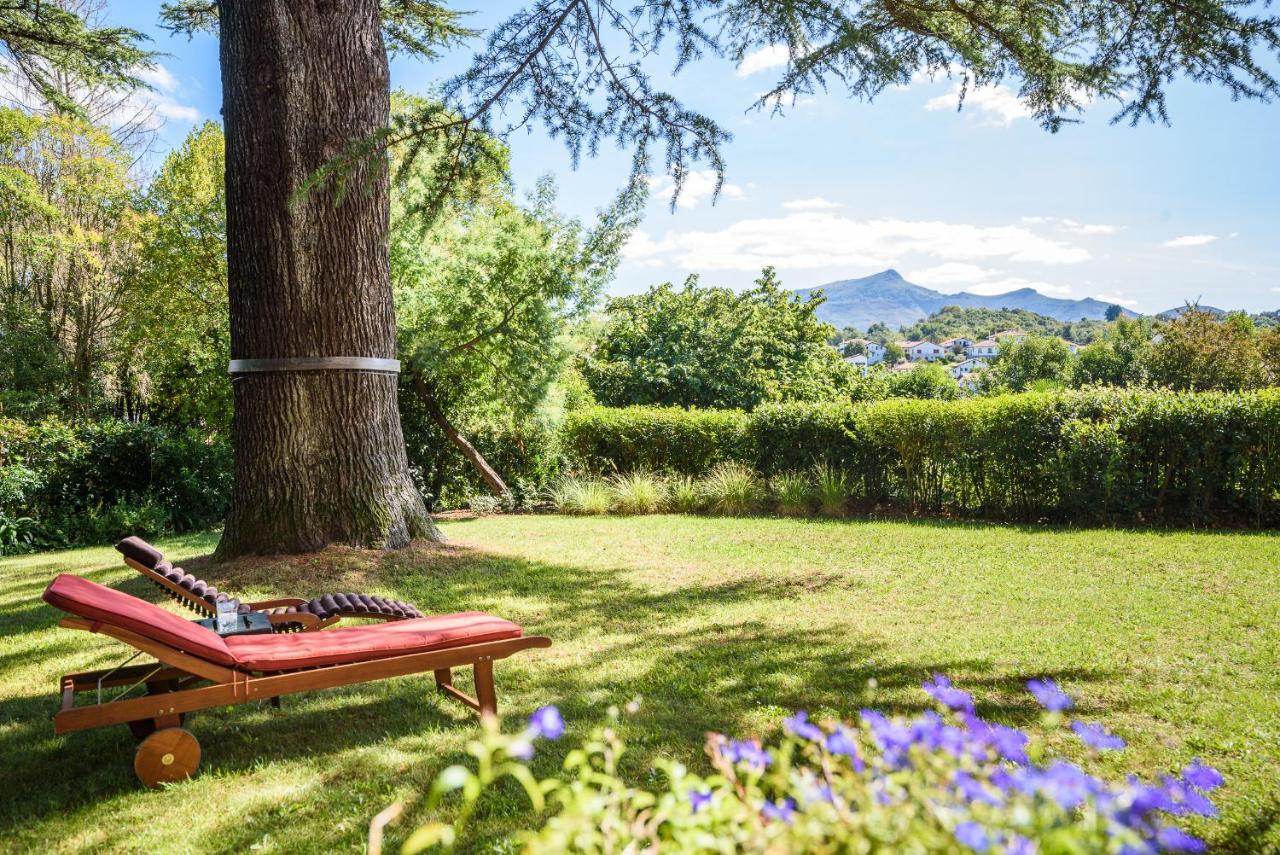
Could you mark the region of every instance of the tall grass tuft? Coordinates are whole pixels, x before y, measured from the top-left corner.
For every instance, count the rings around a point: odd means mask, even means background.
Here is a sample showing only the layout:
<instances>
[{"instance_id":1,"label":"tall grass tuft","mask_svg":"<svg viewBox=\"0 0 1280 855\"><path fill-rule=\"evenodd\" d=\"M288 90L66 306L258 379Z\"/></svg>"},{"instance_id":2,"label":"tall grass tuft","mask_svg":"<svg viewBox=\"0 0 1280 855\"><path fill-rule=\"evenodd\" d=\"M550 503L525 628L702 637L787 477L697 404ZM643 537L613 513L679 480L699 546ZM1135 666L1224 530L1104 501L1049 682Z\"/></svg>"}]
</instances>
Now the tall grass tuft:
<instances>
[{"instance_id":1,"label":"tall grass tuft","mask_svg":"<svg viewBox=\"0 0 1280 855\"><path fill-rule=\"evenodd\" d=\"M700 482L700 491L707 507L713 512L726 515L746 515L756 510L762 499L762 486L756 474L750 467L738 462L727 462L716 465Z\"/></svg>"},{"instance_id":2,"label":"tall grass tuft","mask_svg":"<svg viewBox=\"0 0 1280 855\"><path fill-rule=\"evenodd\" d=\"M813 467L813 479L816 489L819 511L826 516L837 517L844 516L847 511L847 501L851 491L851 482L845 471L822 461Z\"/></svg>"},{"instance_id":3,"label":"tall grass tuft","mask_svg":"<svg viewBox=\"0 0 1280 855\"><path fill-rule=\"evenodd\" d=\"M774 478L771 485L777 502L778 513L787 516L802 516L809 513L813 504L815 494L812 481L805 472L784 472Z\"/></svg>"},{"instance_id":4,"label":"tall grass tuft","mask_svg":"<svg viewBox=\"0 0 1280 855\"><path fill-rule=\"evenodd\" d=\"M698 512L702 505L702 497L697 482L689 476L677 476L668 485L667 502L670 509L678 513L691 514Z\"/></svg>"},{"instance_id":5,"label":"tall grass tuft","mask_svg":"<svg viewBox=\"0 0 1280 855\"><path fill-rule=\"evenodd\" d=\"M559 513L571 515L603 515L610 511L613 501L613 495L609 484L600 478L571 476L561 479L549 492L549 498Z\"/></svg>"},{"instance_id":6,"label":"tall grass tuft","mask_svg":"<svg viewBox=\"0 0 1280 855\"><path fill-rule=\"evenodd\" d=\"M611 479L610 485L613 496L613 507L618 513L632 515L660 513L664 508L667 491L665 482L662 478L649 472L637 471L626 474L620 474Z\"/></svg>"}]
</instances>

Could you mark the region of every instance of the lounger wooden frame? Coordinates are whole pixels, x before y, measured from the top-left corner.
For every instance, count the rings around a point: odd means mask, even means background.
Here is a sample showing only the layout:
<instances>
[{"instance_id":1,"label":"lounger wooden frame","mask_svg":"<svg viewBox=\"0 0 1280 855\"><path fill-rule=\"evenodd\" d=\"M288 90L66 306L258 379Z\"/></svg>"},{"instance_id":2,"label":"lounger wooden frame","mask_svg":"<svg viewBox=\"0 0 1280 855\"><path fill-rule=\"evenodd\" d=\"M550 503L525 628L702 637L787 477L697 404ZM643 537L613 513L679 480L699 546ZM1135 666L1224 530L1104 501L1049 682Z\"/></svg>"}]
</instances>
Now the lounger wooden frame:
<instances>
[{"instance_id":1,"label":"lounger wooden frame","mask_svg":"<svg viewBox=\"0 0 1280 855\"><path fill-rule=\"evenodd\" d=\"M176 726L181 715L189 712L431 671L440 690L481 714L498 714L492 663L526 649L550 647L549 637L527 636L351 663L261 674L218 665L121 628L78 618L65 618L59 623L63 628L101 632L155 657L157 662L118 669L71 674L61 677L62 704L53 720L58 734L111 725L153 721L158 728ZM75 694L104 688L131 684L145 680L149 695L76 706ZM452 685L452 668L473 667L477 697L471 697Z\"/></svg>"}]
</instances>

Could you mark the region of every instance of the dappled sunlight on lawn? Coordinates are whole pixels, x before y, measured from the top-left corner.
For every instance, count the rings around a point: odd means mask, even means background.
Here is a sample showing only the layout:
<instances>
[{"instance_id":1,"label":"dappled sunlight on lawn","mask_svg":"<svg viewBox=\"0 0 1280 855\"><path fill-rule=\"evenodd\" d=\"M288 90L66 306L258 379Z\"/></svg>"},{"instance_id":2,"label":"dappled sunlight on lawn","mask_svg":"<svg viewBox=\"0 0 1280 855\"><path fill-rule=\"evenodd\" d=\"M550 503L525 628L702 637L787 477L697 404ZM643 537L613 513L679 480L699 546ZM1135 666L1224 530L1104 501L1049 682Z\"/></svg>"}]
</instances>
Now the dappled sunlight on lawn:
<instances>
[{"instance_id":1,"label":"dappled sunlight on lawn","mask_svg":"<svg viewBox=\"0 0 1280 855\"><path fill-rule=\"evenodd\" d=\"M481 608L552 637L555 646L503 661L496 668L500 709L519 720L545 702L559 705L575 736L604 721L607 707L641 697L640 713L624 719L625 771L640 777L657 756L674 757L698 767L706 730L769 736L792 708L848 719L863 705L909 714L931 706L919 685L932 671L946 672L978 698L980 715L1011 724L1033 727L1039 712L1022 685L1030 677L1053 677L1078 699L1081 716L1105 722L1130 742L1123 768L1154 774L1198 754L1224 770L1223 821L1199 829L1214 839L1277 840L1274 795L1280 739L1280 700L1276 696L1280 600L1272 570L1280 561L1280 539L1270 535L1094 531L966 524L663 517L583 519L519 516L446 522L446 545L417 544L396 554L338 548L302 558L244 560L221 566L199 561L217 542L212 535L167 542L162 547L222 589L253 596L363 589L415 602L428 614ZM55 737L50 723L58 674L117 662L125 648L107 639L64 632L37 596L53 573L71 570L156 602L162 600L146 581L118 564L114 551L97 549L0 560L0 751L5 759L0 829L10 840L35 848L244 850L256 844L284 849L359 849L371 817L394 800L407 799L408 815L388 831L395 841L425 817L416 800L439 769L458 761L476 726L464 709L435 695L428 677L410 677L285 699L282 710L254 704L193 715L188 722L205 752L198 777L161 794L139 790L131 771L133 741L122 726ZM481 804L478 833L501 836L527 817L520 793L501 788ZM534 761L541 775L557 769L564 749L557 743ZM1079 748L1065 739L1054 747L1079 758Z\"/></svg>"}]
</instances>

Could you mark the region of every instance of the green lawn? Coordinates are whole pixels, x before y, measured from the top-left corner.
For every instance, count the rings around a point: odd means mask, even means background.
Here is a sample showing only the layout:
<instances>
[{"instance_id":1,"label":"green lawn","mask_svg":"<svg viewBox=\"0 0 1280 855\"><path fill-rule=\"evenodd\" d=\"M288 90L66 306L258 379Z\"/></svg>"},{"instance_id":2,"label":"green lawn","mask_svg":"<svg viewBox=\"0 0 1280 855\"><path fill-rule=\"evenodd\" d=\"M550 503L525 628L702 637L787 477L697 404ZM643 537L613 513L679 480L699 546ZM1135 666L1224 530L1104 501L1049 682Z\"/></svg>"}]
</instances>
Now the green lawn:
<instances>
[{"instance_id":1,"label":"green lawn","mask_svg":"<svg viewBox=\"0 0 1280 855\"><path fill-rule=\"evenodd\" d=\"M367 589L415 601L427 612L487 609L553 638L555 646L498 664L499 702L516 723L541 703L558 703L571 725L569 741L604 719L607 706L642 697L641 711L623 724L637 778L655 756L672 755L699 765L706 730L770 736L793 707L848 718L868 704L910 713L926 705L918 684L932 671L944 671L981 698L980 714L1034 728L1038 711L1020 686L1031 676L1053 676L1077 698L1081 716L1102 721L1129 741L1129 749L1098 761L1109 774L1157 774L1199 755L1226 773L1221 820L1192 827L1227 850L1280 851L1280 542L1276 535L1087 531L965 524L656 517L583 519L525 516L448 521L443 527L452 543L386 555L333 550L320 557L200 568L223 589L262 595ZM0 849L170 851L360 851L371 816L396 799L413 799L442 767L458 760L475 727L460 706L433 695L428 676L285 699L282 710L248 705L193 715L188 722L205 752L198 777L161 793L141 790L131 772L133 741L124 727L53 737L56 679L61 673L111 665L125 648L109 639L57 629L58 614L38 597L56 572L73 572L154 600L159 596L109 548L0 558ZM493 839L526 818L514 789L487 800L478 832ZM165 541L162 547L183 561L210 552L216 538L210 535ZM566 748L562 741L538 757L538 772L554 771ZM412 807L390 833L397 841L423 816ZM1071 739L1054 737L1063 752L1084 760Z\"/></svg>"}]
</instances>

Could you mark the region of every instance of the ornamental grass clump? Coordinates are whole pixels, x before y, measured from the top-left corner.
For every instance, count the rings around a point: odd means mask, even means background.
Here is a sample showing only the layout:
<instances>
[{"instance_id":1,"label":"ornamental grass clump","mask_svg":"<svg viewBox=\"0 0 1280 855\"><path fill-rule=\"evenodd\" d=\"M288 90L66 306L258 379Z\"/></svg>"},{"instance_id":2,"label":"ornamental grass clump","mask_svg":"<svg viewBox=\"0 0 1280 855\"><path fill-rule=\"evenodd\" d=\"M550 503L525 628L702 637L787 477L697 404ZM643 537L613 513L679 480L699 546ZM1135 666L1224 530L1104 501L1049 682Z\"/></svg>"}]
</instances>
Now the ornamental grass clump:
<instances>
[{"instance_id":1,"label":"ornamental grass clump","mask_svg":"<svg viewBox=\"0 0 1280 855\"><path fill-rule=\"evenodd\" d=\"M847 501L851 491L850 479L844 471L825 462L820 462L813 467L813 481L816 487L819 511L825 516L836 517L844 516L847 510Z\"/></svg>"},{"instance_id":2,"label":"ornamental grass clump","mask_svg":"<svg viewBox=\"0 0 1280 855\"><path fill-rule=\"evenodd\" d=\"M771 483L773 493L776 500L778 513L785 516L802 516L809 513L814 502L814 487L806 473L790 471L776 476Z\"/></svg>"},{"instance_id":3,"label":"ornamental grass clump","mask_svg":"<svg viewBox=\"0 0 1280 855\"><path fill-rule=\"evenodd\" d=\"M452 824L435 821L416 830L405 843L405 853L470 844L466 824L485 789L510 776L532 802L527 827L506 844L529 853L654 851L671 853L884 851L1010 853L1147 853L1204 851L1206 843L1176 825L1175 818L1217 816L1209 794L1223 784L1223 776L1197 759L1151 783L1131 775L1114 781L1089 774L1076 764L1048 756L1044 734L1031 734L978 717L972 696L939 674L922 686L937 708L911 718L864 709L854 722L812 721L803 710L784 720L784 736L773 744L712 734L706 744L713 772L698 776L676 761L659 758L648 789L622 779L618 761L626 750L613 725L597 729L582 746L568 752L560 776L538 781L526 765L540 740L560 738L566 726L554 706L538 710L522 733L503 736L492 719L485 720L483 736L468 747L477 769L454 765L441 772L429 792L424 812L434 814L446 796L457 791L461 799ZM1030 687L1046 708L1041 730L1061 728L1071 701L1051 680ZM1125 743L1099 724L1074 721L1072 727L1092 753L1118 750ZM381 838L376 819L370 843Z\"/></svg>"},{"instance_id":4,"label":"ornamental grass clump","mask_svg":"<svg viewBox=\"0 0 1280 855\"><path fill-rule=\"evenodd\" d=\"M560 480L549 492L550 501L559 513L573 515L606 515L612 507L613 494L608 483L599 478L570 476Z\"/></svg>"},{"instance_id":5,"label":"ornamental grass clump","mask_svg":"<svg viewBox=\"0 0 1280 855\"><path fill-rule=\"evenodd\" d=\"M698 512L702 505L702 498L696 481L688 476L677 476L668 483L668 491L667 498L669 508L677 513L690 514Z\"/></svg>"},{"instance_id":6,"label":"ornamental grass clump","mask_svg":"<svg viewBox=\"0 0 1280 855\"><path fill-rule=\"evenodd\" d=\"M613 477L610 484L613 495L613 508L618 513L632 515L660 513L663 509L666 499L666 483L659 477L649 472L638 471L625 474L620 474Z\"/></svg>"},{"instance_id":7,"label":"ornamental grass clump","mask_svg":"<svg viewBox=\"0 0 1280 855\"><path fill-rule=\"evenodd\" d=\"M763 492L760 479L750 467L738 462L725 462L714 467L700 482L699 489L707 509L715 513L726 515L746 515L756 510L761 502Z\"/></svg>"}]
</instances>

